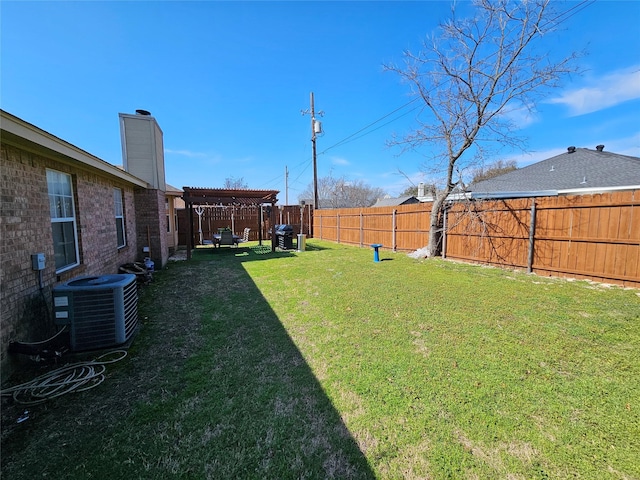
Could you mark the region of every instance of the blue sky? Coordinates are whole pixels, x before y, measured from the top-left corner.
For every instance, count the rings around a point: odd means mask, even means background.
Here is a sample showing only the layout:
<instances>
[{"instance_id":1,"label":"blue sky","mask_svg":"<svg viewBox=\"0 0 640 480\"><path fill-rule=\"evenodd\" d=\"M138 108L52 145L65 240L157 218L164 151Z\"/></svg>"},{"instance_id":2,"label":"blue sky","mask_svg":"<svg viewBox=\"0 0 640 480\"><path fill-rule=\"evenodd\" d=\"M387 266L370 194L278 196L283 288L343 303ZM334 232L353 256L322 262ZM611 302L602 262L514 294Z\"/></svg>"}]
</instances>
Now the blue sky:
<instances>
[{"instance_id":1,"label":"blue sky","mask_svg":"<svg viewBox=\"0 0 640 480\"><path fill-rule=\"evenodd\" d=\"M285 166L289 171L288 203L297 203L299 194L312 182L311 121L300 112L309 108L309 94L314 91L316 111L324 111L322 135L317 140L318 176L333 175L379 187L394 197L413 182L428 181L428 149L404 153L386 144L394 134L403 135L416 123L415 103L403 108L411 99L408 88L395 74L382 70L385 63L401 63L404 49L418 50L425 35L432 33L450 11L450 1L345 2L91 1L1 1L0 100L1 108L113 164L122 164L118 113L135 113L136 108L150 111L163 130L167 182L177 187L221 187L226 178L242 178L249 188L280 190L279 201L285 203ZM562 26L561 36L548 39L550 52L586 49L587 55L579 61L584 74L573 76L538 105L536 117L522 118L520 134L528 138L528 153L503 151L499 158L517 160L521 166L565 151L569 145L591 148L603 143L606 150L640 157L640 1L594 1L585 2ZM566 2L561 8L576 6L581 2Z\"/></svg>"}]
</instances>

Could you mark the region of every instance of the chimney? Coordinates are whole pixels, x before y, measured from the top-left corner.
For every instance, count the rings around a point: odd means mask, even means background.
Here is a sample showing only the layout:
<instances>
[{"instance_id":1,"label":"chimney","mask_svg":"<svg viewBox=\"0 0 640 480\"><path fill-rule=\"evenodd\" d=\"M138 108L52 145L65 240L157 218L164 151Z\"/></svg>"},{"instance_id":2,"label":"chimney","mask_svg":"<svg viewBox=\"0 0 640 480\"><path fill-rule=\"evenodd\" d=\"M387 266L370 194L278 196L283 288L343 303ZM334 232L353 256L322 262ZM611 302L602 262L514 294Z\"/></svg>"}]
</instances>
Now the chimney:
<instances>
[{"instance_id":1,"label":"chimney","mask_svg":"<svg viewBox=\"0 0 640 480\"><path fill-rule=\"evenodd\" d=\"M418 185L418 197L424 197L424 183L422 182L421 181Z\"/></svg>"},{"instance_id":2,"label":"chimney","mask_svg":"<svg viewBox=\"0 0 640 480\"><path fill-rule=\"evenodd\" d=\"M126 171L149 183L150 188L166 191L163 138L163 134L155 118L147 110L136 110L136 115L119 113L123 158L123 166Z\"/></svg>"},{"instance_id":3,"label":"chimney","mask_svg":"<svg viewBox=\"0 0 640 480\"><path fill-rule=\"evenodd\" d=\"M576 147L574 146L570 146L567 149L569 154L570 153L574 153L576 151Z\"/></svg>"},{"instance_id":4,"label":"chimney","mask_svg":"<svg viewBox=\"0 0 640 480\"><path fill-rule=\"evenodd\" d=\"M596 149L597 151L601 152L603 151L605 146L602 144L598 145L597 144Z\"/></svg>"}]
</instances>

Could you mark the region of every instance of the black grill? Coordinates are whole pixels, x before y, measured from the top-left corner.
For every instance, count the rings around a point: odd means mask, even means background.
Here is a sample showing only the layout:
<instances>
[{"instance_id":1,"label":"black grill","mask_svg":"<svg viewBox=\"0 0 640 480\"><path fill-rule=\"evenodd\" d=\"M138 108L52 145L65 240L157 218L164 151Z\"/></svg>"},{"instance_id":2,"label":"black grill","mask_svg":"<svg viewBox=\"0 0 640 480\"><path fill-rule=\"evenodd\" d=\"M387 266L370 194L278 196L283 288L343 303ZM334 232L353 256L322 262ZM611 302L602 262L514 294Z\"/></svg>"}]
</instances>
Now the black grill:
<instances>
[{"instance_id":1,"label":"black grill","mask_svg":"<svg viewBox=\"0 0 640 480\"><path fill-rule=\"evenodd\" d=\"M276 225L275 229L275 233L277 238L279 248L284 250L289 249L293 249L293 242L294 230L292 225L284 224Z\"/></svg>"}]
</instances>

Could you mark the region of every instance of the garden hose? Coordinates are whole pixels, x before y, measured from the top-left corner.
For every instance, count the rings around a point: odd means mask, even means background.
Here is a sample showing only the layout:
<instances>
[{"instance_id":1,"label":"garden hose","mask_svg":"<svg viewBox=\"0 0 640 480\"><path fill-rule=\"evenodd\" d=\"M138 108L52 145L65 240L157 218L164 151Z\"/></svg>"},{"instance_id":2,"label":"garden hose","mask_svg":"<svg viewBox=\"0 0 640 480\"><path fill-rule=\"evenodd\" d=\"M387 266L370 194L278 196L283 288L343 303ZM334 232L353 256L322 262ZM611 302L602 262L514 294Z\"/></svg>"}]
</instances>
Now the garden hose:
<instances>
[{"instance_id":1,"label":"garden hose","mask_svg":"<svg viewBox=\"0 0 640 480\"><path fill-rule=\"evenodd\" d=\"M105 377L106 365L119 361L126 357L127 352L123 350L115 350L106 353L91 361L73 363L44 374L30 381L1 391L1 396L13 396L14 402L25 405L35 405L68 393L88 390L95 387L104 381ZM115 358L107 358L117 353Z\"/></svg>"}]
</instances>

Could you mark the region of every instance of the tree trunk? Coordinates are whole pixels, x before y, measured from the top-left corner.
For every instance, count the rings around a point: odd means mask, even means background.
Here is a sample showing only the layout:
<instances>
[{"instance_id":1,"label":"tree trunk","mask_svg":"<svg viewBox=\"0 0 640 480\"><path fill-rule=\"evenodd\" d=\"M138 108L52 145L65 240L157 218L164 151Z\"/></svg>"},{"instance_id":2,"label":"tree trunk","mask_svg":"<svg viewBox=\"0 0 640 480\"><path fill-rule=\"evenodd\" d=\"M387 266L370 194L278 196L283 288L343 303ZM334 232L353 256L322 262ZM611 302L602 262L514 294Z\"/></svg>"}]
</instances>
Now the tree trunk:
<instances>
[{"instance_id":1,"label":"tree trunk","mask_svg":"<svg viewBox=\"0 0 640 480\"><path fill-rule=\"evenodd\" d=\"M440 219L446 197L448 196L449 192L443 192L437 195L433 203L430 215L429 241L427 248L427 257L430 258L438 255L438 250L442 236L441 225Z\"/></svg>"}]
</instances>

